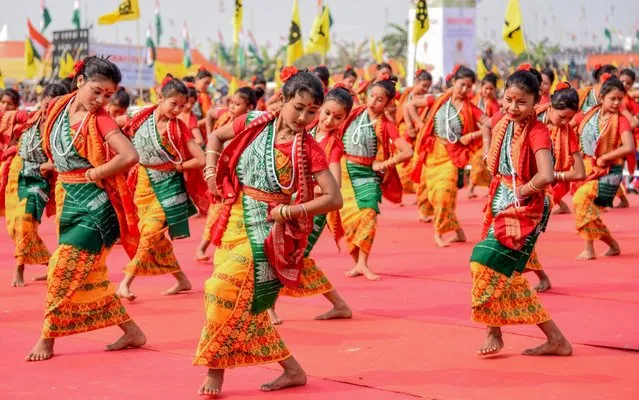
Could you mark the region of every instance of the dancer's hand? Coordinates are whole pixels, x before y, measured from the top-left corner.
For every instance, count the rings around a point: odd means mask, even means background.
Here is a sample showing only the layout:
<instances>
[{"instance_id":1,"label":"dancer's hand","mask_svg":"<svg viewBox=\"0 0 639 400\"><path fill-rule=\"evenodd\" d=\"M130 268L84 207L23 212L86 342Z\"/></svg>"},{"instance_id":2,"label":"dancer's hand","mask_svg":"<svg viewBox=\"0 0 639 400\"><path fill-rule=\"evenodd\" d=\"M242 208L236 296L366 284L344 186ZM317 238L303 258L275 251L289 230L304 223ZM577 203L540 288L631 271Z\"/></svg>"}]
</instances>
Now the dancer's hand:
<instances>
[{"instance_id":1,"label":"dancer's hand","mask_svg":"<svg viewBox=\"0 0 639 400\"><path fill-rule=\"evenodd\" d=\"M284 223L287 221L284 217L284 211L287 211L281 209L286 206L282 204L271 209L270 215L273 220L278 223Z\"/></svg>"},{"instance_id":2,"label":"dancer's hand","mask_svg":"<svg viewBox=\"0 0 639 400\"><path fill-rule=\"evenodd\" d=\"M597 158L596 161L596 165L603 168L604 167L606 167L608 163L608 161L603 159L604 158Z\"/></svg>"}]
</instances>

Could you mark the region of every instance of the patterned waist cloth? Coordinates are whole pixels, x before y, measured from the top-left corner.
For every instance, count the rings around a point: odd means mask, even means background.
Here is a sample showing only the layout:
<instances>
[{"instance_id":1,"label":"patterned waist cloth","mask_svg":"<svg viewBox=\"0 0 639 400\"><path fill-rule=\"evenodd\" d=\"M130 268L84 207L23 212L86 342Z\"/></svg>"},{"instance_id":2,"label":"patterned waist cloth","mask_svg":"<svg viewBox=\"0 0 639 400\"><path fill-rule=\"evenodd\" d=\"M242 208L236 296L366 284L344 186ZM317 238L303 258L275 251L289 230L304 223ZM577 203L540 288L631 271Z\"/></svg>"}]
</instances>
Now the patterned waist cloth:
<instances>
[{"instance_id":1,"label":"patterned waist cloth","mask_svg":"<svg viewBox=\"0 0 639 400\"><path fill-rule=\"evenodd\" d=\"M292 196L281 192L273 193L265 192L261 190L248 186L242 186L242 191L254 199L263 202L270 204L276 203L279 204L290 204L291 202Z\"/></svg>"},{"instance_id":2,"label":"patterned waist cloth","mask_svg":"<svg viewBox=\"0 0 639 400\"><path fill-rule=\"evenodd\" d=\"M375 157L365 157L346 154L345 155L345 159L353 163L365 166L372 166L373 162L375 161Z\"/></svg>"}]
</instances>

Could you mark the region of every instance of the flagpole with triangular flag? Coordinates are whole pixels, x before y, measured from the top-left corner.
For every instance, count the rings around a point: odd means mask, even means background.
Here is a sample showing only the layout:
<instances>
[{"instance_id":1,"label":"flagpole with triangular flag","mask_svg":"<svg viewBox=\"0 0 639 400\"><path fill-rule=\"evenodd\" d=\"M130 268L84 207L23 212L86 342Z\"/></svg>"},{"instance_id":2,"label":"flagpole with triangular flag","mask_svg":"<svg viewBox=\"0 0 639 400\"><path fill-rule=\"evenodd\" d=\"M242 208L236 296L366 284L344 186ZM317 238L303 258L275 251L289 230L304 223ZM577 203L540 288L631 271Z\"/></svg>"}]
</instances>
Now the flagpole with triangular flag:
<instances>
[{"instance_id":1,"label":"flagpole with triangular flag","mask_svg":"<svg viewBox=\"0 0 639 400\"><path fill-rule=\"evenodd\" d=\"M40 32L44 32L51 22L52 21L50 13L48 9L45 4L45 0L41 0L41 17L40 28Z\"/></svg>"},{"instance_id":2,"label":"flagpole with triangular flag","mask_svg":"<svg viewBox=\"0 0 639 400\"><path fill-rule=\"evenodd\" d=\"M81 28L80 5L80 1L79 0L75 0L74 3L72 19L72 23L74 24L76 30L82 29Z\"/></svg>"},{"instance_id":3,"label":"flagpole with triangular flag","mask_svg":"<svg viewBox=\"0 0 639 400\"><path fill-rule=\"evenodd\" d=\"M286 64L290 66L298 59L303 56L304 50L302 40L299 11L298 0L294 0L290 29L289 27L289 33L288 44L286 53L287 57Z\"/></svg>"}]
</instances>

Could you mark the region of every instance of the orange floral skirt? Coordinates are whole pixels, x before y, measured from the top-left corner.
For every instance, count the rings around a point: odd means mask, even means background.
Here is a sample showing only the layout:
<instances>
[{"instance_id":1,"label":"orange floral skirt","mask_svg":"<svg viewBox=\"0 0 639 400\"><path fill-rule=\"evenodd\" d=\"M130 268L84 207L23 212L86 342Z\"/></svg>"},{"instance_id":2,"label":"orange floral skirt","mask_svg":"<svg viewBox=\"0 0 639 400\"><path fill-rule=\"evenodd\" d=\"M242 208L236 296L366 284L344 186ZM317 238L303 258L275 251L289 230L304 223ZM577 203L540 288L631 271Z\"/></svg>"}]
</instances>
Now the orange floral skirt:
<instances>
[{"instance_id":1,"label":"orange floral skirt","mask_svg":"<svg viewBox=\"0 0 639 400\"><path fill-rule=\"evenodd\" d=\"M595 204L595 200L598 190L598 180L585 182L574 194L572 199L575 213L576 223L576 229L582 238L588 240L595 240L610 236L610 232L601 218L601 207Z\"/></svg>"},{"instance_id":2,"label":"orange floral skirt","mask_svg":"<svg viewBox=\"0 0 639 400\"><path fill-rule=\"evenodd\" d=\"M304 259L304 266L301 272L301 277L298 286L294 288L284 286L280 291L280 296L299 297L308 297L326 293L333 290L333 286L323 272L317 266L314 260L310 257Z\"/></svg>"},{"instance_id":3,"label":"orange floral skirt","mask_svg":"<svg viewBox=\"0 0 639 400\"><path fill-rule=\"evenodd\" d=\"M456 216L456 211L458 171L452 162L444 145L437 139L432 152L427 155L425 169L428 200L434 209L434 220L433 220L435 231L438 235L442 235L448 232L459 230L461 227Z\"/></svg>"},{"instance_id":4,"label":"orange floral skirt","mask_svg":"<svg viewBox=\"0 0 639 400\"><path fill-rule=\"evenodd\" d=\"M344 231L344 236L350 254L358 249L370 255L376 232L377 214L372 208L359 209L348 171L343 164L342 173L342 185L341 192L343 199L343 208L339 211Z\"/></svg>"},{"instance_id":5,"label":"orange floral skirt","mask_svg":"<svg viewBox=\"0 0 639 400\"><path fill-rule=\"evenodd\" d=\"M424 166L421 173L420 183L416 185L417 201L417 205L420 218L424 219L429 217L433 217L434 213L434 209L431 203L428 198L428 194L429 194L427 186L426 169Z\"/></svg>"}]
</instances>

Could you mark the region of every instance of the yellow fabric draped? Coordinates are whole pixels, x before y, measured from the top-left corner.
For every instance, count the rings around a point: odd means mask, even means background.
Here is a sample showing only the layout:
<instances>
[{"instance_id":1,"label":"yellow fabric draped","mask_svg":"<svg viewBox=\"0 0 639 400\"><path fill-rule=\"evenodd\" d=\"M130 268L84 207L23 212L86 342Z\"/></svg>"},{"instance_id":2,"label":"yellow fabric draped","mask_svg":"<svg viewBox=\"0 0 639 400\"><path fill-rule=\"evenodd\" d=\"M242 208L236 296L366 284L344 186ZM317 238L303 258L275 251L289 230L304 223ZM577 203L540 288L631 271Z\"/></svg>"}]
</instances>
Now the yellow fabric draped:
<instances>
[{"instance_id":1,"label":"yellow fabric draped","mask_svg":"<svg viewBox=\"0 0 639 400\"><path fill-rule=\"evenodd\" d=\"M539 271L543 270L543 268L539 260L536 249L533 249L533 250L530 255L530 257L525 268L526 271Z\"/></svg>"},{"instance_id":2,"label":"yellow fabric draped","mask_svg":"<svg viewBox=\"0 0 639 400\"><path fill-rule=\"evenodd\" d=\"M442 235L446 233L460 229L455 212L458 188L457 187L458 173L457 169L450 158L445 146L440 141L436 139L433 151L429 152L426 158L425 171L428 200L432 205L434 209L434 228L437 234Z\"/></svg>"},{"instance_id":3,"label":"yellow fabric draped","mask_svg":"<svg viewBox=\"0 0 639 400\"><path fill-rule=\"evenodd\" d=\"M134 201L139 219L138 226L140 233L140 242L135 256L124 268L125 274L136 276L152 276L175 273L180 271L180 266L174 254L172 244L167 235L168 227L164 211L152 187L145 167L138 165L138 175L134 195Z\"/></svg>"},{"instance_id":4,"label":"yellow fabric draped","mask_svg":"<svg viewBox=\"0 0 639 400\"><path fill-rule=\"evenodd\" d=\"M434 213L434 209L428 198L428 191L426 175L426 168L422 168L420 183L415 185L417 185L417 188L416 192L417 194L417 205L420 218L424 219L429 217L433 217Z\"/></svg>"},{"instance_id":5,"label":"yellow fabric draped","mask_svg":"<svg viewBox=\"0 0 639 400\"><path fill-rule=\"evenodd\" d=\"M221 210L221 204L211 203L208 210L203 235L203 240L211 242L212 238L211 230L212 230L214 224L218 217Z\"/></svg>"},{"instance_id":6,"label":"yellow fabric draped","mask_svg":"<svg viewBox=\"0 0 639 400\"><path fill-rule=\"evenodd\" d=\"M550 316L542 306L535 292L524 277L518 273L509 278L479 263L471 262L471 274L473 278L472 303L472 321L493 327L498 327L508 325L539 324L551 320ZM501 292L490 297L487 302L480 298L476 293L485 293L485 287L495 286Z\"/></svg>"},{"instance_id":7,"label":"yellow fabric draped","mask_svg":"<svg viewBox=\"0 0 639 400\"><path fill-rule=\"evenodd\" d=\"M111 248L104 248L97 254L76 248L70 245L60 244L49 261L45 317L42 338L54 338L88 331L126 322L131 319L115 293L115 289L109 280L106 260ZM57 209L56 220L60 217L66 193L59 180L56 185L56 201ZM58 220L55 225L59 226Z\"/></svg>"},{"instance_id":8,"label":"yellow fabric draped","mask_svg":"<svg viewBox=\"0 0 639 400\"><path fill-rule=\"evenodd\" d=\"M580 186L573 196L572 200L575 212L576 228L581 237L587 240L595 240L611 235L601 218L601 207L595 204L595 200L598 192L598 180L593 180L587 182ZM592 172L592 158L585 158L584 161L587 176Z\"/></svg>"},{"instance_id":9,"label":"yellow fabric draped","mask_svg":"<svg viewBox=\"0 0 639 400\"><path fill-rule=\"evenodd\" d=\"M474 153L471 157L470 162L471 167L470 176L470 183L474 186L483 186L487 187L490 186L491 178L492 178L490 172L483 161L482 156L482 150L480 149Z\"/></svg>"},{"instance_id":10,"label":"yellow fabric draped","mask_svg":"<svg viewBox=\"0 0 639 400\"><path fill-rule=\"evenodd\" d=\"M227 227L214 256L214 273L205 283L205 306L206 320L197 349L193 364L218 369L261 364L280 361L288 358L290 354L280 336L271 323L267 313L253 314L251 308L254 285L254 267L251 248L244 223L244 213L242 205L242 194L232 208Z\"/></svg>"},{"instance_id":11,"label":"yellow fabric draped","mask_svg":"<svg viewBox=\"0 0 639 400\"><path fill-rule=\"evenodd\" d=\"M31 214L25 213L27 198L20 200L18 194L18 185L19 175L23 167L23 159L17 154L10 165L7 188L5 194L6 218L6 223L8 232L15 245L14 254L17 265L23 265L27 264L32 265L44 265L48 264L51 254L42 240L38 233L39 223L35 220Z\"/></svg>"},{"instance_id":12,"label":"yellow fabric draped","mask_svg":"<svg viewBox=\"0 0 639 400\"><path fill-rule=\"evenodd\" d=\"M355 194L346 165L345 159L342 159L342 185L341 192L343 200L343 208L339 211L344 231L344 236L350 254L358 249L370 255L376 232L377 213L372 208L360 209L355 198Z\"/></svg>"}]
</instances>

